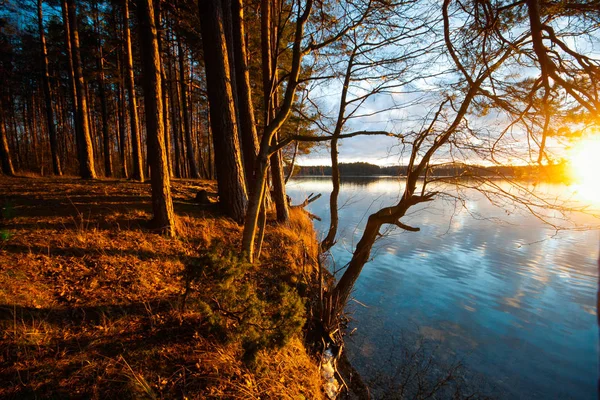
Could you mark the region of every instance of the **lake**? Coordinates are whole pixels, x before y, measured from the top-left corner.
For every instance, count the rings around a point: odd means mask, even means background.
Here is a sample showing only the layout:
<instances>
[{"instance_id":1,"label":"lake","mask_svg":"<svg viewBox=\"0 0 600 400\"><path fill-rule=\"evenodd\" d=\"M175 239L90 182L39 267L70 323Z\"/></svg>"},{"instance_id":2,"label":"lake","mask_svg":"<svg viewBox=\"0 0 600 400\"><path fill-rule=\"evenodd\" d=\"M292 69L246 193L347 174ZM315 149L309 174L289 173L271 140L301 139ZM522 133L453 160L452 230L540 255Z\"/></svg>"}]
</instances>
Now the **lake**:
<instances>
[{"instance_id":1,"label":"lake","mask_svg":"<svg viewBox=\"0 0 600 400\"><path fill-rule=\"evenodd\" d=\"M421 227L421 232L405 232L397 229L381 238L374 247L371 261L365 267L356 284L353 300L347 308L352 318L348 331L356 329L346 342L348 358L367 381L381 381L402 370L397 366L407 348L409 355L421 343L426 343L428 355L435 359L436 364L452 366L459 362L464 366L461 375L481 393L505 399L554 398L597 399L599 333L596 312L599 234L597 230L556 230L529 213L511 208L507 210L493 205L480 193L466 188L459 197L465 201L458 204L448 196L410 213L402 222ZM340 269L350 260L353 247L360 237L368 215L381 207L394 204L401 192L403 182L394 178L362 178L343 180L339 197L340 225L337 244L331 251L330 270ZM330 178L295 178L288 183L287 190L295 205L312 192L324 194L322 198L308 206L308 210L323 219L314 223L322 238L329 223ZM552 197L573 197L572 190L568 186L547 184L537 189ZM598 225L599 220L589 215L574 214L569 217L579 225ZM555 211L548 217L563 224ZM431 370L443 374L441 366Z\"/></svg>"}]
</instances>

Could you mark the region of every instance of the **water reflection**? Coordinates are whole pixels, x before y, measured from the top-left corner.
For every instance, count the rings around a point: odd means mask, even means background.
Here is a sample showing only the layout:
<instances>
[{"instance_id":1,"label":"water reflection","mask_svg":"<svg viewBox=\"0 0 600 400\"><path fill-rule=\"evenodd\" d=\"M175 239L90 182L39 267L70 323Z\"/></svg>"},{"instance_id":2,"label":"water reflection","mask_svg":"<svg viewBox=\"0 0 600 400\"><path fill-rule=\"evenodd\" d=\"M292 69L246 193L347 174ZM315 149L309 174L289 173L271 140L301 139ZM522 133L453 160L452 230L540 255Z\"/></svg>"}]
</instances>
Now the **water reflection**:
<instances>
[{"instance_id":1,"label":"water reflection","mask_svg":"<svg viewBox=\"0 0 600 400\"><path fill-rule=\"evenodd\" d=\"M482 374L497 387L495 395L505 398L596 398L598 359L598 327L595 316L597 283L598 234L596 230L572 231L556 231L529 214L511 208L509 213L492 205L478 192L464 188L464 207L447 200L439 200L408 215L406 223L422 228L417 234L395 231L379 240L374 249L374 260L366 266L357 283L355 298L369 307L353 306L357 337L348 344L350 356L364 374L374 370L386 356L386 349L392 345L391 334L406 330L420 330L421 334L438 341L445 354L459 354L474 374ZM340 195L340 231L338 243L332 251L338 267L348 262L369 213L393 203L401 193L403 182L395 179L356 178L343 182ZM328 194L332 187L328 179L295 179L288 186L288 192L297 203L311 192L323 192L323 198L310 205L310 211L324 219L315 226L322 232L328 225ZM559 200L572 199L572 191L565 185L543 185L535 189ZM593 217L577 214L572 217L578 225L593 225L599 222ZM498 182L504 190L513 190L506 183ZM557 213L548 216L562 223Z\"/></svg>"}]
</instances>

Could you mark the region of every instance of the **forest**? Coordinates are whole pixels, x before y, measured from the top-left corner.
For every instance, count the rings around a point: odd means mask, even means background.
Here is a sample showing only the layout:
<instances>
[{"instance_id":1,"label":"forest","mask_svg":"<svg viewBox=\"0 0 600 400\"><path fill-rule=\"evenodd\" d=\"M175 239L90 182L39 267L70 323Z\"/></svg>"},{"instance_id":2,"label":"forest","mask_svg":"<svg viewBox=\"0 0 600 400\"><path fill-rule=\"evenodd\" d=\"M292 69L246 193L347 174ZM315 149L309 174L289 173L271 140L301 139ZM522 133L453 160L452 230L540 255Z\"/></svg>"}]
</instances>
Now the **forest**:
<instances>
[{"instance_id":1,"label":"forest","mask_svg":"<svg viewBox=\"0 0 600 400\"><path fill-rule=\"evenodd\" d=\"M436 165L430 172L430 176L443 177L451 177L463 179L471 177L494 177L498 178L515 177L522 179L534 179L544 181L556 181L567 180L565 164L517 166L512 165L500 166L486 166L455 163ZM407 166L381 166L364 162L357 162L353 163L338 163L340 177L375 177L380 176L405 177L408 170ZM323 176L330 177L332 173L332 166L297 166L294 172L298 176Z\"/></svg>"},{"instance_id":2,"label":"forest","mask_svg":"<svg viewBox=\"0 0 600 400\"><path fill-rule=\"evenodd\" d=\"M0 136L2 236L0 259L8 275L22 276L1 298L2 324L14 333L5 337L1 378L12 383L4 394L18 398L52 395L50 364L35 364L47 356L68 364L63 375L79 362L66 356L74 346L58 339L60 329L81 339L85 323L67 316L88 308L95 327L108 318L115 329L142 309L138 330L128 333L143 340L172 334L182 341L168 345L175 363L168 367L127 364L124 357L141 350L125 344L121 353L96 348L105 363L66 386L83 391L79 397L199 397L243 397L280 398L266 352L291 351L305 355L304 343L322 343L320 350L343 347L344 308L382 230L392 227L412 233L420 230L403 222L410 209L443 195L437 183L446 178L469 177L468 185L500 203L511 202L533 210L561 208L547 200L503 190L491 177L563 180L570 145L596 133L598 122L600 63L600 10L592 0L354 0L342 2L319 0L7 0L0 3ZM403 194L396 202L371 213L341 277L333 279L321 262L338 240L340 178L352 175L390 175L403 177ZM291 206L285 185L293 175L330 175L333 189L329 197L329 227L318 240L305 209L316 197ZM226 379L175 354L191 335L206 348L221 335L229 338L216 353L232 359ZM102 287L116 285L122 270L100 284L92 272L98 265L126 267L125 256L141 257L130 278L137 283L122 288L122 302L133 308L116 310ZM371 140L363 153L388 152L398 163L390 167L343 162L344 140ZM323 395L314 363L297 356L284 381L305 367L314 375L296 389L307 399ZM34 290L25 281L40 268L46 271L38 285L63 287L34 304L16 294ZM325 167L297 166L315 147L327 152L331 162ZM67 267L70 257L87 261L75 268L73 287L91 285L88 298L69 287ZM47 382L21 376L20 362L32 372L46 370ZM51 339L23 345L23 338L37 326L36 334ZM124 375L129 383L107 388L92 381L104 376L106 385ZM152 278L151 261L160 260L162 278ZM54 295L61 306L38 309ZM65 350L62 356L49 350L55 342ZM282 244L293 257L276 254ZM135 242L148 249L135 256Z\"/></svg>"}]
</instances>

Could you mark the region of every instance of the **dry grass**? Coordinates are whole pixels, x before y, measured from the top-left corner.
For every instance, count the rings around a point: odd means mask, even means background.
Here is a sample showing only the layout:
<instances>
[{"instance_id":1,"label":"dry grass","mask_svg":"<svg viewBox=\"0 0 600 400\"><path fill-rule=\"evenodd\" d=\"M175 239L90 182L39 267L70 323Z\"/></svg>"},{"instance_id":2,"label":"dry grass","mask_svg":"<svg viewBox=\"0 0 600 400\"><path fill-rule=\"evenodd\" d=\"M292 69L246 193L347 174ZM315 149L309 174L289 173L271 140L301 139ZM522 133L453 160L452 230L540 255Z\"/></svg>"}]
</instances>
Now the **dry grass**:
<instances>
[{"instance_id":1,"label":"dry grass","mask_svg":"<svg viewBox=\"0 0 600 400\"><path fill-rule=\"evenodd\" d=\"M211 207L200 207L192 200L199 189L215 192L214 183L205 181L174 181L173 190L179 237L170 241L149 230L150 208L150 185L112 180L84 181L71 178L0 178L0 333L0 397L5 398L211 398L260 399L271 398L307 399L322 398L318 368L305 349L302 338L295 337L283 347L260 351L253 366L249 368L242 360L243 351L240 343L225 341L209 328L204 314L192 309L180 310L185 267L206 248L217 246L238 251L241 228ZM314 282L316 247L312 226L300 210L293 210L293 219L286 228L269 223L261 265L249 279L257 279L257 286L284 281L302 293Z\"/></svg>"}]
</instances>

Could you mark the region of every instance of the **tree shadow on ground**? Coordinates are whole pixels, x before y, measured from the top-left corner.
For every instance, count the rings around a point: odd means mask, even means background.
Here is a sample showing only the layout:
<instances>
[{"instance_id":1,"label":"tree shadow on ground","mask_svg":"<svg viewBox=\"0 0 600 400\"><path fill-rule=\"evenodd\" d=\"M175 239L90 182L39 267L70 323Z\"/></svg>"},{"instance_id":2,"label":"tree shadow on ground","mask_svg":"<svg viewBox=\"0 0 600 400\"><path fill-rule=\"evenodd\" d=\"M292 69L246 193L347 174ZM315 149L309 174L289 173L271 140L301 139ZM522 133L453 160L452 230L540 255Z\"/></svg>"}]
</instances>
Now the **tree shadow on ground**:
<instances>
[{"instance_id":1,"label":"tree shadow on ground","mask_svg":"<svg viewBox=\"0 0 600 400\"><path fill-rule=\"evenodd\" d=\"M179 296L169 296L128 304L109 304L96 306L35 308L6 304L0 305L0 326L6 327L4 338L0 344L0 381L4 383L1 392L3 398L25 399L42 398L89 398L101 392L101 398L140 398L131 387L139 378L134 371L144 363L159 363L163 353L168 349L181 347L193 349L195 336L204 329L202 315L188 315L184 318L176 311L179 306ZM164 363L158 370L164 370L167 375L194 359L190 352L178 352L173 364ZM85 388L81 393L73 393L69 386ZM35 340L36 328L43 339L42 344ZM70 382L66 389L57 378ZM43 338L44 330L49 331L48 338ZM10 327L17 321L13 331Z\"/></svg>"},{"instance_id":2,"label":"tree shadow on ground","mask_svg":"<svg viewBox=\"0 0 600 400\"><path fill-rule=\"evenodd\" d=\"M47 179L17 178L0 182L0 226L6 229L22 229L26 230L49 229L57 230L93 228L103 230L152 230L150 223L152 212L150 184L117 180L104 180L86 181L70 178L53 178ZM216 198L214 185L206 181L173 181L172 188L175 214L206 218L215 218L221 215L216 204L200 205L195 202L195 195L200 190L208 190L211 197Z\"/></svg>"}]
</instances>

